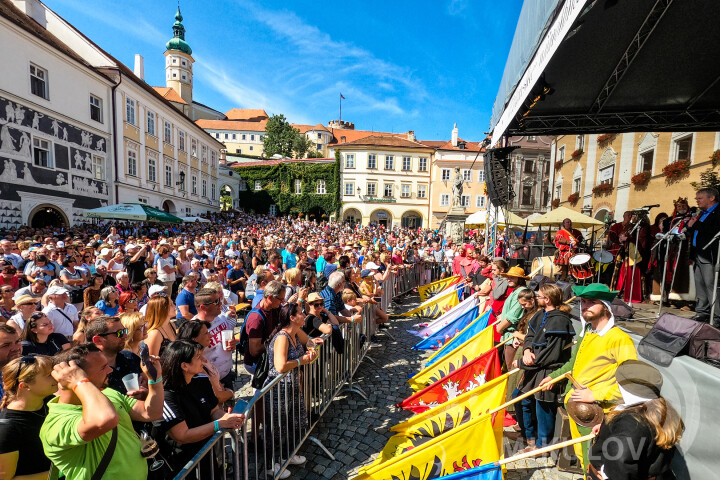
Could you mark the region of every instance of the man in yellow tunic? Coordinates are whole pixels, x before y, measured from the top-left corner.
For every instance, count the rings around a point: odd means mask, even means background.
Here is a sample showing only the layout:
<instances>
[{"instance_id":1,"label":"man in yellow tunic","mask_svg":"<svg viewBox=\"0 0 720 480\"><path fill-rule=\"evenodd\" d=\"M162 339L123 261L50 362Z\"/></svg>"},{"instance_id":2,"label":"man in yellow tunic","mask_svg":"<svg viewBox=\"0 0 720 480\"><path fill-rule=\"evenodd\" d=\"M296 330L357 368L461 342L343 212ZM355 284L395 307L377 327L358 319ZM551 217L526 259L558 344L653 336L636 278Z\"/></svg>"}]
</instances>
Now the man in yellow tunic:
<instances>
[{"instance_id":1,"label":"man in yellow tunic","mask_svg":"<svg viewBox=\"0 0 720 480\"><path fill-rule=\"evenodd\" d=\"M581 302L581 317L582 327L579 334L580 338L573 350L570 360L543 380L541 385L568 372L572 374L577 383L585 387L576 391L569 382L564 400L565 405L571 399L576 402L595 403L599 404L605 413L623 401L615 376L617 367L625 361L637 359L636 349L629 335L616 326L610 305L619 292L610 290L606 285L596 283L591 285L573 287L573 291ZM575 445L575 450L585 473L587 468L588 442ZM571 436L575 438L589 434L592 429L578 425L570 418Z\"/></svg>"}]
</instances>

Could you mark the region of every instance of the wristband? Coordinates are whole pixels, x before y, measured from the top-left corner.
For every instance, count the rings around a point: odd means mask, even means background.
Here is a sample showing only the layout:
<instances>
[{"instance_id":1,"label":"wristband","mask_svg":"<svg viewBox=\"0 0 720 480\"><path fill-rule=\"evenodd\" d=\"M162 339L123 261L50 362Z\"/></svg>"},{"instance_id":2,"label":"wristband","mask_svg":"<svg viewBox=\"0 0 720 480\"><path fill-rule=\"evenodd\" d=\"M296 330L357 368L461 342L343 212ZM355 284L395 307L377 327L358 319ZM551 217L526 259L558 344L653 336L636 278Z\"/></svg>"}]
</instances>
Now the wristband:
<instances>
[{"instance_id":1,"label":"wristband","mask_svg":"<svg viewBox=\"0 0 720 480\"><path fill-rule=\"evenodd\" d=\"M220 431L219 420L215 420L214 423L214 432L218 432Z\"/></svg>"},{"instance_id":2,"label":"wristband","mask_svg":"<svg viewBox=\"0 0 720 480\"><path fill-rule=\"evenodd\" d=\"M72 391L75 392L76 388L83 383L90 382L90 380L86 378L84 379L82 379L75 383L76 384L72 387Z\"/></svg>"},{"instance_id":3,"label":"wristband","mask_svg":"<svg viewBox=\"0 0 720 480\"><path fill-rule=\"evenodd\" d=\"M306 300L302 298L300 298L297 300L301 303L305 303Z\"/></svg>"},{"instance_id":4,"label":"wristband","mask_svg":"<svg viewBox=\"0 0 720 480\"><path fill-rule=\"evenodd\" d=\"M157 384L162 382L163 381L163 377L161 376L155 380L148 380L148 384L151 385Z\"/></svg>"}]
</instances>

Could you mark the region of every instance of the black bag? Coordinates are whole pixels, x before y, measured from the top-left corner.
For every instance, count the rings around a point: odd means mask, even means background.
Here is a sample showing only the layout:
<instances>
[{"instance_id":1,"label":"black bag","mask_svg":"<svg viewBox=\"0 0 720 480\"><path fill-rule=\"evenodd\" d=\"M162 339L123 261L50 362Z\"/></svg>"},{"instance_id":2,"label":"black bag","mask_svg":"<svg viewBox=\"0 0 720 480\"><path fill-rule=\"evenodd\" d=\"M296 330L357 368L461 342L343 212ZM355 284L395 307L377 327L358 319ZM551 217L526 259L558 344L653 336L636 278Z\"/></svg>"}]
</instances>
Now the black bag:
<instances>
[{"instance_id":1,"label":"black bag","mask_svg":"<svg viewBox=\"0 0 720 480\"><path fill-rule=\"evenodd\" d=\"M325 289L325 288L328 284L328 278L323 274L325 273L322 273L317 277L316 282L316 292L320 292Z\"/></svg>"},{"instance_id":2,"label":"black bag","mask_svg":"<svg viewBox=\"0 0 720 480\"><path fill-rule=\"evenodd\" d=\"M332 325L331 340L333 347L338 354L343 355L345 346L345 341L338 325Z\"/></svg>"},{"instance_id":3,"label":"black bag","mask_svg":"<svg viewBox=\"0 0 720 480\"><path fill-rule=\"evenodd\" d=\"M720 330L702 322L666 313L659 318L653 327L640 342L638 346L638 354L644 358L662 366L669 366L675 356L688 355L701 360L711 359L720 360Z\"/></svg>"},{"instance_id":4,"label":"black bag","mask_svg":"<svg viewBox=\"0 0 720 480\"><path fill-rule=\"evenodd\" d=\"M263 387L268 376L269 372L269 360L266 348L260 355L256 367L251 383L252 387L259 390Z\"/></svg>"}]
</instances>

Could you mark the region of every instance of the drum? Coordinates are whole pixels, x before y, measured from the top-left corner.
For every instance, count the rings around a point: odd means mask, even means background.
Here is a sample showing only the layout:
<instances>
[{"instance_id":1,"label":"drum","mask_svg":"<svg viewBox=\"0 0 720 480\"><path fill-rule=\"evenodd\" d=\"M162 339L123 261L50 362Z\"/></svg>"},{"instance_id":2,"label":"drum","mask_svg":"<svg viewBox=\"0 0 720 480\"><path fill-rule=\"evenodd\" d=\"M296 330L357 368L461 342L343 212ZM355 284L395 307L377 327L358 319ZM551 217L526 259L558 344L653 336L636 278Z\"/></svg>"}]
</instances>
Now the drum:
<instances>
[{"instance_id":1,"label":"drum","mask_svg":"<svg viewBox=\"0 0 720 480\"><path fill-rule=\"evenodd\" d=\"M613 254L607 250L601 249L602 250L595 251L592 255L593 259L600 264L608 264L613 262L614 258Z\"/></svg>"},{"instance_id":2,"label":"drum","mask_svg":"<svg viewBox=\"0 0 720 480\"><path fill-rule=\"evenodd\" d=\"M569 261L569 273L578 280L585 280L593 277L595 273L590 262L592 257L588 254L583 253L581 254L577 254L571 257Z\"/></svg>"},{"instance_id":3,"label":"drum","mask_svg":"<svg viewBox=\"0 0 720 480\"><path fill-rule=\"evenodd\" d=\"M532 265L531 273L529 274L532 278L536 275L543 275L552 279L554 273L555 267L552 256L546 256L544 257L537 257L533 260Z\"/></svg>"}]
</instances>

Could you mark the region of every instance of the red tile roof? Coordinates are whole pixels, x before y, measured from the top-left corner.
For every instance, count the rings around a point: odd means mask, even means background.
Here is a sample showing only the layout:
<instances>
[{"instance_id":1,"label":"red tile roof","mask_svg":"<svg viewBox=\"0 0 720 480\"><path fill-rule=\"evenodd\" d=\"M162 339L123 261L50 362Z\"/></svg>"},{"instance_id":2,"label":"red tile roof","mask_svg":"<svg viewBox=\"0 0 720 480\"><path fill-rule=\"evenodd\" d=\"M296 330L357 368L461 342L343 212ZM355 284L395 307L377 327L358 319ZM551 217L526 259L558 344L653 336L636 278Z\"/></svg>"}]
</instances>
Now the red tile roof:
<instances>
[{"instance_id":1,"label":"red tile roof","mask_svg":"<svg viewBox=\"0 0 720 480\"><path fill-rule=\"evenodd\" d=\"M445 145L447 142L443 140L444 141L431 141L421 140L420 143L436 149L440 147Z\"/></svg>"},{"instance_id":2,"label":"red tile roof","mask_svg":"<svg viewBox=\"0 0 720 480\"><path fill-rule=\"evenodd\" d=\"M337 145L338 147L351 146L380 146L391 147L414 148L426 149L431 148L421 143L414 141L398 136L385 135L379 134L381 135L372 135L342 144L343 143Z\"/></svg>"},{"instance_id":3,"label":"red tile roof","mask_svg":"<svg viewBox=\"0 0 720 480\"><path fill-rule=\"evenodd\" d=\"M453 146L451 141L444 142L443 145L436 147L437 149L442 150L472 151L476 152L485 150L479 143L475 142L468 142L462 139L458 138L458 144L465 142L465 148L461 149L458 147ZM426 141L422 143L427 143Z\"/></svg>"},{"instance_id":4,"label":"red tile roof","mask_svg":"<svg viewBox=\"0 0 720 480\"><path fill-rule=\"evenodd\" d=\"M295 124L291 124L291 126L299 130L300 133L305 133L308 131L321 131L330 132L330 129L326 127L320 123L316 124L318 125L313 126L309 125Z\"/></svg>"},{"instance_id":5,"label":"red tile roof","mask_svg":"<svg viewBox=\"0 0 720 480\"><path fill-rule=\"evenodd\" d=\"M183 104L187 104L177 92L173 88L169 87L151 87L166 99L170 101Z\"/></svg>"},{"instance_id":6,"label":"red tile roof","mask_svg":"<svg viewBox=\"0 0 720 480\"><path fill-rule=\"evenodd\" d=\"M264 132L268 120L256 121L245 121L221 120L199 119L195 123L203 129L216 130L248 131L253 132Z\"/></svg>"},{"instance_id":7,"label":"red tile roof","mask_svg":"<svg viewBox=\"0 0 720 480\"><path fill-rule=\"evenodd\" d=\"M269 117L264 109L248 109L234 108L225 113L226 117L230 120L234 120L256 122L263 120L267 120Z\"/></svg>"},{"instance_id":8,"label":"red tile roof","mask_svg":"<svg viewBox=\"0 0 720 480\"><path fill-rule=\"evenodd\" d=\"M333 158L309 158L305 159L271 159L254 162L242 162L228 163L227 166L234 168L239 168L259 166L271 166L283 163L330 163L336 160Z\"/></svg>"}]
</instances>

